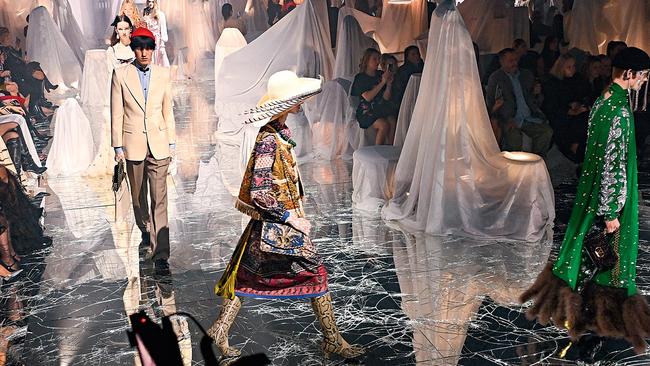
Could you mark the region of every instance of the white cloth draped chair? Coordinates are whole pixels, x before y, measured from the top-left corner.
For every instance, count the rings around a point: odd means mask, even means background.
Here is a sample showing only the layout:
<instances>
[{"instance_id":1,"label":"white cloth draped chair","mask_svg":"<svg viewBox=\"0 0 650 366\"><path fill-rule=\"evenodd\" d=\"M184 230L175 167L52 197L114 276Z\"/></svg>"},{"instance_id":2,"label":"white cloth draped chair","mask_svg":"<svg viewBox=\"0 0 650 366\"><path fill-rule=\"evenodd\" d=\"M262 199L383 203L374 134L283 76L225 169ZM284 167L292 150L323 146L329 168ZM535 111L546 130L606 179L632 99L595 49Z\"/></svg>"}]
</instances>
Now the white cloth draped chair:
<instances>
[{"instance_id":1,"label":"white cloth draped chair","mask_svg":"<svg viewBox=\"0 0 650 366\"><path fill-rule=\"evenodd\" d=\"M47 173L51 176L59 176L76 175L85 171L94 159L94 143L93 136L89 121L76 100L72 98L67 98L57 110L52 122L54 128L54 134L46 165L48 169Z\"/></svg>"},{"instance_id":2,"label":"white cloth draped chair","mask_svg":"<svg viewBox=\"0 0 650 366\"><path fill-rule=\"evenodd\" d=\"M430 28L427 59L422 76L421 86L404 144L395 172L395 187L393 197L382 211L382 218L389 220L399 220L404 226L436 235L457 234L480 238L494 238L527 241L538 241L553 224L555 214L553 189L544 161L518 161L504 157L500 152L490 124L481 86L471 37L458 11L454 9L441 16L433 15Z\"/></svg>"},{"instance_id":3,"label":"white cloth draped chair","mask_svg":"<svg viewBox=\"0 0 650 366\"><path fill-rule=\"evenodd\" d=\"M420 88L421 74L413 74L409 79L400 107L400 109L397 121L395 137L393 145L396 146L403 146L410 124Z\"/></svg>"}]
</instances>

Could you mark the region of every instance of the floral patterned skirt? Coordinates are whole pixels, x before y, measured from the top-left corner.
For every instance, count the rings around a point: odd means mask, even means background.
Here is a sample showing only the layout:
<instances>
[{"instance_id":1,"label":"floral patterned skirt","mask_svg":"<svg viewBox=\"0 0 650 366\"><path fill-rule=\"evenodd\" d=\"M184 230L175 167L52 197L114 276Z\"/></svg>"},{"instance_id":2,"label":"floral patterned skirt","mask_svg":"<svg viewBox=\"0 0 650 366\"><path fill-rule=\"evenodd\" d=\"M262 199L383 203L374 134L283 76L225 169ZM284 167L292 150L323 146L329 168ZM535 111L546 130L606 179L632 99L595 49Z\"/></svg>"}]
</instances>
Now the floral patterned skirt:
<instances>
[{"instance_id":1,"label":"floral patterned skirt","mask_svg":"<svg viewBox=\"0 0 650 366\"><path fill-rule=\"evenodd\" d=\"M223 275L216 288L216 293L225 297L242 296L261 298L309 298L322 296L328 292L327 273L321 258L312 245L305 245L305 249L294 255L285 255L263 251L261 245L262 221L252 219L247 226Z\"/></svg>"}]
</instances>

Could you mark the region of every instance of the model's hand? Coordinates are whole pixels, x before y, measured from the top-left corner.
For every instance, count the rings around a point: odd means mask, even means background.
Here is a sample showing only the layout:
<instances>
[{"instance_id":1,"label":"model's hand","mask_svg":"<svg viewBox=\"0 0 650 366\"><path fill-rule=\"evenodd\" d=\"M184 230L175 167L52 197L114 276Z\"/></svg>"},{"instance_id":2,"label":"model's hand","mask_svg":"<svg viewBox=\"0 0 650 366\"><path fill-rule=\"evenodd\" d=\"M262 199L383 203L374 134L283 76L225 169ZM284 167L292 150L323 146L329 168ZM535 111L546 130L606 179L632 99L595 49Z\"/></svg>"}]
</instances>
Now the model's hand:
<instances>
[{"instance_id":1,"label":"model's hand","mask_svg":"<svg viewBox=\"0 0 650 366\"><path fill-rule=\"evenodd\" d=\"M123 151L116 151L115 154L115 161L117 162L126 160L125 159L125 155Z\"/></svg>"},{"instance_id":2,"label":"model's hand","mask_svg":"<svg viewBox=\"0 0 650 366\"><path fill-rule=\"evenodd\" d=\"M298 218L294 216L290 216L288 220L286 222L297 230L300 231L306 235L310 235L311 225L308 219L302 218Z\"/></svg>"},{"instance_id":3,"label":"model's hand","mask_svg":"<svg viewBox=\"0 0 650 366\"><path fill-rule=\"evenodd\" d=\"M608 235L609 234L616 232L620 227L620 224L618 218L615 219L611 221L606 221L605 224L606 228L605 231Z\"/></svg>"}]
</instances>

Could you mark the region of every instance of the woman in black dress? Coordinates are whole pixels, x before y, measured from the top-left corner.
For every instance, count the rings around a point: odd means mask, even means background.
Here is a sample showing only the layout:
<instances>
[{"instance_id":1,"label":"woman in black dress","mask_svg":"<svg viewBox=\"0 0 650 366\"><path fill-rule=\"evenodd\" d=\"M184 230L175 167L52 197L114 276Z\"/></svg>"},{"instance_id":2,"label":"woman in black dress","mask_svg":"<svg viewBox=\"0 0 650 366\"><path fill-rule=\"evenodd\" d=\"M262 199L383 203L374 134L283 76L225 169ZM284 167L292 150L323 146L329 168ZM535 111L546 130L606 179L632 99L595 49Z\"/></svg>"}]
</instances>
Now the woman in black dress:
<instances>
[{"instance_id":1,"label":"woman in black dress","mask_svg":"<svg viewBox=\"0 0 650 366\"><path fill-rule=\"evenodd\" d=\"M392 97L392 87L395 73L388 70L384 72L379 70L381 53L375 49L369 48L365 52L360 64L360 73L356 75L351 90L351 96L359 97L360 102L357 108L356 117L360 127L364 129L371 127L376 130L375 145L393 144L396 122L396 112L391 103Z\"/></svg>"},{"instance_id":2,"label":"woman in black dress","mask_svg":"<svg viewBox=\"0 0 650 366\"><path fill-rule=\"evenodd\" d=\"M560 150L570 159L577 163L581 163L584 158L587 136L587 127L589 111L590 89L587 82L580 77L576 77L576 60L566 53L558 58L550 72L549 80L544 84L544 102L542 108L554 131L554 138Z\"/></svg>"}]
</instances>

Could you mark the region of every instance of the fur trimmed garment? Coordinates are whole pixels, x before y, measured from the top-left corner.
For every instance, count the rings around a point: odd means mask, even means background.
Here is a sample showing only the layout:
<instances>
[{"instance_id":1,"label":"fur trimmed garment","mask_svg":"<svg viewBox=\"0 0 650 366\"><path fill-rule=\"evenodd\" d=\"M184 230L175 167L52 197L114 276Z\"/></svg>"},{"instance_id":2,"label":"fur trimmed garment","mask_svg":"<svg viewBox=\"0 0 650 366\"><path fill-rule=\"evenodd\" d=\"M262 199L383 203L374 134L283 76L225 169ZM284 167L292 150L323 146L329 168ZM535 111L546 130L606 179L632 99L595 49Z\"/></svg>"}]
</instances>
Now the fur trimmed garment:
<instances>
[{"instance_id":1,"label":"fur trimmed garment","mask_svg":"<svg viewBox=\"0 0 650 366\"><path fill-rule=\"evenodd\" d=\"M564 281L553 274L552 270L553 264L549 263L540 274L532 286L520 296L520 301L524 303L533 299L533 304L525 314L530 321L535 319L544 326L551 322L558 327L567 329L569 335L574 342L584 333L590 331L604 337L621 338L626 340L633 345L634 351L638 354L644 353L647 345L644 339L650 336L650 308L644 296L638 294L627 296L626 289L601 286L590 282L581 293L573 291Z\"/></svg>"}]
</instances>

